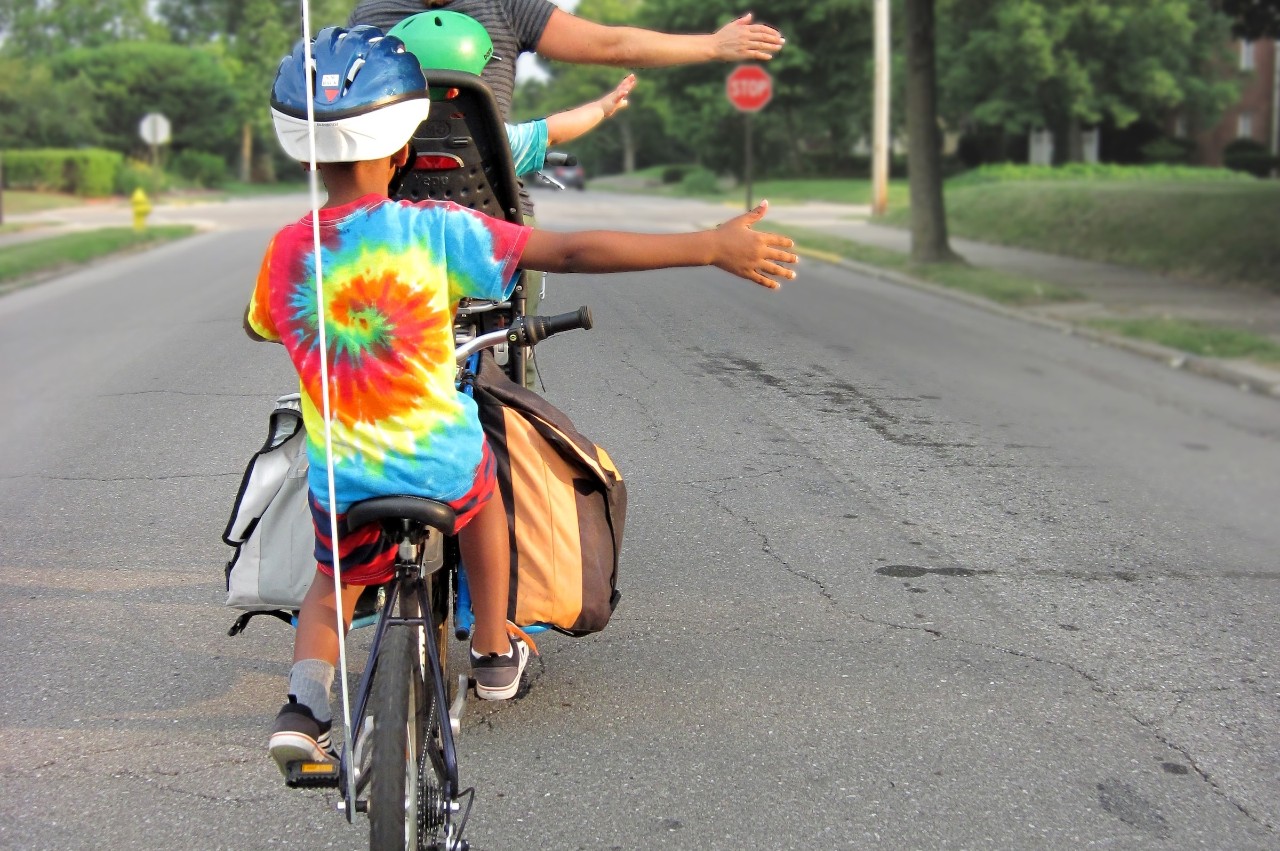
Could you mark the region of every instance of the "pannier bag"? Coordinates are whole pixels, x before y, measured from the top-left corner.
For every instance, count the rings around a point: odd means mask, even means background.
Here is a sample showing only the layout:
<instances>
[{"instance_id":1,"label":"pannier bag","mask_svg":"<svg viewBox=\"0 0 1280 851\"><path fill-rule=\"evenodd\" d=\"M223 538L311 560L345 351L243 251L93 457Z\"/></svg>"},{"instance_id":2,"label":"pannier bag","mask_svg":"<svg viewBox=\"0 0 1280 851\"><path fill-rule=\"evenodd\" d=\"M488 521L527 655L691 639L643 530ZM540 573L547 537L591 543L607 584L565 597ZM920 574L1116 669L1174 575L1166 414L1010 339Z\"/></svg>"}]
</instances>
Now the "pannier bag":
<instances>
[{"instance_id":1,"label":"pannier bag","mask_svg":"<svg viewBox=\"0 0 1280 851\"><path fill-rule=\"evenodd\" d=\"M286 620L298 609L316 573L314 529L308 506L308 459L298 393L280 397L270 417L267 441L252 457L245 472L222 540L236 550L226 566L227 605L246 612L231 629L233 635L242 630L253 613L271 614Z\"/></svg>"},{"instance_id":2,"label":"pannier bag","mask_svg":"<svg viewBox=\"0 0 1280 851\"><path fill-rule=\"evenodd\" d=\"M511 584L508 618L519 626L545 625L570 635L584 635L603 630L620 598L616 586L626 507L626 488L621 476L606 451L579 433L567 416L539 395L510 380L486 351L471 382L481 421L498 465L497 476L507 511L510 534Z\"/></svg>"}]
</instances>

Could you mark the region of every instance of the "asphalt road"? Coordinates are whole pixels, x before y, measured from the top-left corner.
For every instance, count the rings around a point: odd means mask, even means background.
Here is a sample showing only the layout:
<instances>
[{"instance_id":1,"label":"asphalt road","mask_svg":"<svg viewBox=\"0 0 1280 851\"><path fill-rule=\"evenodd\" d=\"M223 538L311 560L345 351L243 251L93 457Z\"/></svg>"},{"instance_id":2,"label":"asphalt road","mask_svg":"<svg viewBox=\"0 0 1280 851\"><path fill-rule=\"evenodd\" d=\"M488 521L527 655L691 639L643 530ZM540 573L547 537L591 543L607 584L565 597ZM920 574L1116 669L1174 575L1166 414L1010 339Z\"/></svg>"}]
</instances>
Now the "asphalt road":
<instances>
[{"instance_id":1,"label":"asphalt road","mask_svg":"<svg viewBox=\"0 0 1280 851\"><path fill-rule=\"evenodd\" d=\"M547 312L591 304L597 330L560 336L539 353L548 396L611 452L627 479L630 499L619 611L607 631L591 638L544 638L527 697L499 706L470 704L460 745L464 780L478 789L469 835L478 849L1278 847L1280 580L1280 404L1122 352L810 261L796 282L772 293L710 269L550 280ZM246 459L262 440L272 399L292 386L281 351L247 341L239 319L270 229L298 211L300 198L200 210L218 229L150 253L125 257L0 299L0 514L0 649L9 663L0 688L0 848L358 848L366 834L333 810L334 795L285 790L264 746L285 685L292 635L275 622L226 638L234 613L221 606L222 530ZM592 193L536 194L542 226L675 228L706 219L706 208Z\"/></svg>"}]
</instances>

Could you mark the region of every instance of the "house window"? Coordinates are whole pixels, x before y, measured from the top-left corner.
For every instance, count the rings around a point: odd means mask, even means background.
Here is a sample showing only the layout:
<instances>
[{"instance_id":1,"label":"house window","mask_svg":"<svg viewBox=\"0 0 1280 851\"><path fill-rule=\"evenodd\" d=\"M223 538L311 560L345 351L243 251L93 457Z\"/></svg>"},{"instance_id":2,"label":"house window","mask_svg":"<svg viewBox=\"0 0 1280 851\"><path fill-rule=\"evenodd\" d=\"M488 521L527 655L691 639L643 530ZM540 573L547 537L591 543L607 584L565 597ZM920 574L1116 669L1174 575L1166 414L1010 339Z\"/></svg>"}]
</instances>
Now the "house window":
<instances>
[{"instance_id":1,"label":"house window","mask_svg":"<svg viewBox=\"0 0 1280 851\"><path fill-rule=\"evenodd\" d=\"M1255 59L1254 42L1248 39L1240 41L1240 71L1253 71L1255 68Z\"/></svg>"},{"instance_id":2,"label":"house window","mask_svg":"<svg viewBox=\"0 0 1280 851\"><path fill-rule=\"evenodd\" d=\"M1186 116L1183 114L1178 114L1175 119L1174 124L1174 129L1173 133L1175 137L1184 138L1188 135L1188 125Z\"/></svg>"},{"instance_id":3,"label":"house window","mask_svg":"<svg viewBox=\"0 0 1280 851\"><path fill-rule=\"evenodd\" d=\"M1250 112L1243 112L1239 114L1237 121L1237 138L1253 138L1253 114Z\"/></svg>"}]
</instances>

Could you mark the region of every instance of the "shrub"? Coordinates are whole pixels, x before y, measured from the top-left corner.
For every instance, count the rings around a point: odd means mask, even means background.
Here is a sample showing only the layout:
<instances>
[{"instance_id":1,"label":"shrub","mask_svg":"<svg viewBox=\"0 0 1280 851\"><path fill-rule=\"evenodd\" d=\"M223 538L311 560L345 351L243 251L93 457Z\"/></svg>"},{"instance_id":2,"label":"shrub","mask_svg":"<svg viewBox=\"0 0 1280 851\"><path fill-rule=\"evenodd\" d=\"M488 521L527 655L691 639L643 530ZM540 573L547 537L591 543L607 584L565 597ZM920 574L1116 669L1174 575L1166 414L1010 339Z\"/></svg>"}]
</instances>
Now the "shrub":
<instances>
[{"instance_id":1,"label":"shrub","mask_svg":"<svg viewBox=\"0 0 1280 851\"><path fill-rule=\"evenodd\" d=\"M689 171L681 180L679 186L681 192L687 194L716 194L719 190L716 175L707 169L698 168Z\"/></svg>"},{"instance_id":2,"label":"shrub","mask_svg":"<svg viewBox=\"0 0 1280 851\"><path fill-rule=\"evenodd\" d=\"M955 186L1026 181L1091 181L1108 182L1152 180L1169 182L1241 181L1250 179L1245 175L1227 169L1165 164L1134 166L1105 164L1071 163L1059 166L1041 166L1010 164L985 165L954 178L949 184Z\"/></svg>"},{"instance_id":3,"label":"shrub","mask_svg":"<svg viewBox=\"0 0 1280 851\"><path fill-rule=\"evenodd\" d=\"M1195 141L1187 138L1163 137L1143 145L1140 150L1141 157L1144 162L1159 164L1188 164L1194 155L1196 148Z\"/></svg>"},{"instance_id":4,"label":"shrub","mask_svg":"<svg viewBox=\"0 0 1280 851\"><path fill-rule=\"evenodd\" d=\"M217 188L226 184L230 178L230 172L224 159L220 155L194 150L185 150L178 153L171 159L168 170L175 175L193 184L206 188Z\"/></svg>"},{"instance_id":5,"label":"shrub","mask_svg":"<svg viewBox=\"0 0 1280 851\"><path fill-rule=\"evenodd\" d=\"M1239 138L1229 143L1224 149L1223 157L1225 166L1233 171L1245 173L1260 177L1268 177L1272 170L1280 166L1280 158L1272 155L1266 146L1255 140L1247 138Z\"/></svg>"},{"instance_id":6,"label":"shrub","mask_svg":"<svg viewBox=\"0 0 1280 851\"><path fill-rule=\"evenodd\" d=\"M120 194L131 195L136 189L140 188L148 194L154 196L167 189L169 185L168 178L162 170L153 167L147 163L136 160L129 160L120 171L117 183L117 189Z\"/></svg>"},{"instance_id":7,"label":"shrub","mask_svg":"<svg viewBox=\"0 0 1280 851\"><path fill-rule=\"evenodd\" d=\"M116 184L123 158L119 153L102 149L87 148L83 149L46 149L7 151L4 156L4 184L10 188L73 193L82 196L103 196L111 194Z\"/></svg>"},{"instance_id":8,"label":"shrub","mask_svg":"<svg viewBox=\"0 0 1280 851\"><path fill-rule=\"evenodd\" d=\"M692 167L683 165L665 167L661 173L661 182L665 185L680 183Z\"/></svg>"}]
</instances>

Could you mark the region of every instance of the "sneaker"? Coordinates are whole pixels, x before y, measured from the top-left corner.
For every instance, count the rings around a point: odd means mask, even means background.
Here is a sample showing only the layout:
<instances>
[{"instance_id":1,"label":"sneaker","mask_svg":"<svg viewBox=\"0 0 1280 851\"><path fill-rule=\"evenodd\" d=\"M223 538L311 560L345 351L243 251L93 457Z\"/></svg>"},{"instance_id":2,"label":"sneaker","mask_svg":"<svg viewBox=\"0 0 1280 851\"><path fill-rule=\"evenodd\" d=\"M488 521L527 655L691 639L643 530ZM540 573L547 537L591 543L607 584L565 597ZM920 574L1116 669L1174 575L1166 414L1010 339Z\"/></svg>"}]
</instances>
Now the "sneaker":
<instances>
[{"instance_id":1,"label":"sneaker","mask_svg":"<svg viewBox=\"0 0 1280 851\"><path fill-rule=\"evenodd\" d=\"M478 697L485 700L505 700L514 696L518 690L529 655L529 646L522 636L511 635L510 640L512 649L510 655L500 655L492 652L486 656L479 656L473 651L471 655L472 671L471 675L475 682L475 690Z\"/></svg>"},{"instance_id":2,"label":"sneaker","mask_svg":"<svg viewBox=\"0 0 1280 851\"><path fill-rule=\"evenodd\" d=\"M329 762L337 760L330 737L332 721L318 722L309 708L301 703L291 694L288 702L278 712L269 741L269 752L283 774L287 775L288 764L292 762Z\"/></svg>"}]
</instances>

